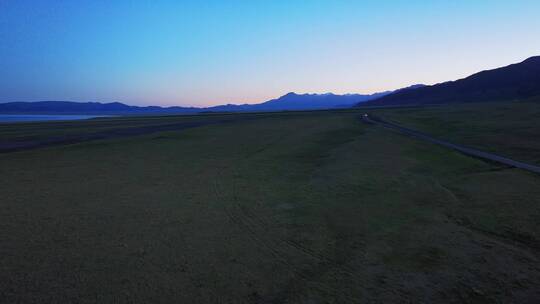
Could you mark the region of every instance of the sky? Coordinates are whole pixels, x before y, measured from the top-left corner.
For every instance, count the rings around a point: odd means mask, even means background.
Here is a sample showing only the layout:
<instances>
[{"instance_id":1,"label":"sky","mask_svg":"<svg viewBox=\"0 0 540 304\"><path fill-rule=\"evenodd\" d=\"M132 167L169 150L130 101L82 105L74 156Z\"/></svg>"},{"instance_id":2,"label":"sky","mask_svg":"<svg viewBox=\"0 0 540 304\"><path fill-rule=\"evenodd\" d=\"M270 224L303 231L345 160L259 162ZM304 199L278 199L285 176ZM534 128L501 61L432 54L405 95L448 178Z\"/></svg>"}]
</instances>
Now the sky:
<instances>
[{"instance_id":1,"label":"sky","mask_svg":"<svg viewBox=\"0 0 540 304\"><path fill-rule=\"evenodd\" d=\"M515 63L540 53L540 0L472 0L345 1L335 0L211 1L107 1L101 0L57 1L0 0L0 102L52 100L119 102L134 105L156 105L205 106L229 103L258 103L290 92L305 93L373 93L420 83L429 84L458 79L478 71Z\"/></svg>"}]
</instances>

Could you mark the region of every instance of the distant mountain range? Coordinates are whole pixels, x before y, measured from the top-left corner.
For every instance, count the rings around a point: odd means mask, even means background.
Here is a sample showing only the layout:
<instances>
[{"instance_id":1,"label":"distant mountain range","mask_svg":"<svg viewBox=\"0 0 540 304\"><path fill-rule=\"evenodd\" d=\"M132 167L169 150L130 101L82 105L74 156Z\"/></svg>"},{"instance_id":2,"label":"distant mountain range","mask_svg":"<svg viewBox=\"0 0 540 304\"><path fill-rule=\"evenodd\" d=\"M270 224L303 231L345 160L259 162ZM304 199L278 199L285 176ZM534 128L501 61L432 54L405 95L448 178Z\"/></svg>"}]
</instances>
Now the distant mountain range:
<instances>
[{"instance_id":1,"label":"distant mountain range","mask_svg":"<svg viewBox=\"0 0 540 304\"><path fill-rule=\"evenodd\" d=\"M117 102L110 103L57 101L25 102L18 102L0 103L0 113L27 114L107 114L111 115L134 114L168 114L212 112L272 111L297 110L310 110L344 108L356 105L365 106L419 105L430 104L516 100L540 96L540 56L536 56L519 63L500 68L480 72L463 79L428 86L422 85L416 85L401 89L366 95L358 94L352 94L338 95L330 93L322 94L297 94L292 92L275 99L257 104L243 104L239 105L231 104L203 108L189 107L130 106Z\"/></svg>"},{"instance_id":2,"label":"distant mountain range","mask_svg":"<svg viewBox=\"0 0 540 304\"><path fill-rule=\"evenodd\" d=\"M396 91L388 91L369 95L353 94L338 95L330 93L324 94L297 94L292 92L278 98L257 104L243 104L239 105L229 104L203 108L191 107L169 107L149 106L145 107L135 106L131 106L117 102L109 103L87 102L53 101L27 102L18 102L0 103L0 113L39 114L107 114L111 115L132 114L166 114L212 112L268 111L299 110L309 110L339 108L350 107L360 102L364 102L381 97ZM416 84L414 87L421 86Z\"/></svg>"},{"instance_id":3,"label":"distant mountain range","mask_svg":"<svg viewBox=\"0 0 540 304\"><path fill-rule=\"evenodd\" d=\"M181 113L196 113L202 110L198 108L188 107L170 107L148 106L144 107L132 106L117 102L108 103L90 102L55 101L39 101L37 102L16 102L0 103L0 113L7 114L97 114L107 114L111 115L118 114L142 114Z\"/></svg>"},{"instance_id":4,"label":"distant mountain range","mask_svg":"<svg viewBox=\"0 0 540 304\"><path fill-rule=\"evenodd\" d=\"M378 98L386 95L392 93L392 91L387 91L368 95L356 94L337 95L332 93L320 94L299 94L292 92L286 94L278 98L257 104L252 104L234 105L232 104L216 106L207 108L204 110L211 111L269 111L292 110L306 110L327 109L339 107L349 107L360 102L363 102Z\"/></svg>"},{"instance_id":5,"label":"distant mountain range","mask_svg":"<svg viewBox=\"0 0 540 304\"><path fill-rule=\"evenodd\" d=\"M415 105L468 102L509 101L530 98L540 95L540 56L536 56L519 63L500 68L480 72L463 79L418 88L410 90L403 90L392 93L373 100L357 104L360 106L380 106L403 105Z\"/></svg>"}]
</instances>

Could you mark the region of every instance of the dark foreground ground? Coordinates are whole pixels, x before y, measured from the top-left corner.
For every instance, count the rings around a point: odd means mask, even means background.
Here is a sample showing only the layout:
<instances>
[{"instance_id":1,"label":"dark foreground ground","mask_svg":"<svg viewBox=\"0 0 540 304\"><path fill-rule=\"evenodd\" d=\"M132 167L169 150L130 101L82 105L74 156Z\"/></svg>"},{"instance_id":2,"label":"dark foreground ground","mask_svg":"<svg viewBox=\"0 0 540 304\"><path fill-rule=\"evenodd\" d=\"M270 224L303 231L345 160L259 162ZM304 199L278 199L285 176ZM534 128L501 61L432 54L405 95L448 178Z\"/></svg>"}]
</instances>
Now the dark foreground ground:
<instances>
[{"instance_id":1,"label":"dark foreground ground","mask_svg":"<svg viewBox=\"0 0 540 304\"><path fill-rule=\"evenodd\" d=\"M120 128L180 124L200 119L214 119L218 122L187 129L157 131L0 154L0 194L0 302L7 303L172 303L434 303L537 303L540 299L540 176L484 162L377 127L359 123L357 111L274 114L259 114L248 119L233 119L237 116L131 118L130 122L114 120L84 122L32 124L0 127L0 142L43 140L51 137L75 136ZM424 112L376 113L413 122ZM531 150L540 131L531 138ZM222 123L224 117L233 121Z\"/></svg>"}]
</instances>

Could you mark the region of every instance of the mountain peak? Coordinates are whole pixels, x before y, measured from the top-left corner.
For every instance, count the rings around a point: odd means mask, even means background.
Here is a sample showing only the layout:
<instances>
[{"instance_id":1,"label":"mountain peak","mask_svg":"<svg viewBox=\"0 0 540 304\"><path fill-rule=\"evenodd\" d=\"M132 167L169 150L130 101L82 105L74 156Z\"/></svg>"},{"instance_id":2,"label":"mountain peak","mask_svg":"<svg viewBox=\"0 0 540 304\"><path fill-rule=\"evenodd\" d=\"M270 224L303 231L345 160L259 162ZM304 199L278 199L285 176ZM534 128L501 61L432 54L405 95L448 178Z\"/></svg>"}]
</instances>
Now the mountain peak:
<instances>
[{"instance_id":1,"label":"mountain peak","mask_svg":"<svg viewBox=\"0 0 540 304\"><path fill-rule=\"evenodd\" d=\"M281 97L287 97L298 96L298 94L294 92L290 92L286 94Z\"/></svg>"},{"instance_id":2,"label":"mountain peak","mask_svg":"<svg viewBox=\"0 0 540 304\"><path fill-rule=\"evenodd\" d=\"M534 57L527 58L527 59L522 62L524 63L540 63L540 56L532 56Z\"/></svg>"}]
</instances>

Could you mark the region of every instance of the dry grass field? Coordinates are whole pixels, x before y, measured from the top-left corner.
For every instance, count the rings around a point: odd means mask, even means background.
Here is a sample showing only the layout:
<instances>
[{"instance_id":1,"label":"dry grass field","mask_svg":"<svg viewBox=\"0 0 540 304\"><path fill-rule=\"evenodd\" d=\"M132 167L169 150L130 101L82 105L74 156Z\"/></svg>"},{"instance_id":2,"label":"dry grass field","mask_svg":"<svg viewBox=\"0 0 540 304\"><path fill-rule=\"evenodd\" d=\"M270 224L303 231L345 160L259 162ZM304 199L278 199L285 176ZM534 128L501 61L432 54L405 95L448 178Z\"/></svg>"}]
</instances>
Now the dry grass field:
<instances>
[{"instance_id":1,"label":"dry grass field","mask_svg":"<svg viewBox=\"0 0 540 304\"><path fill-rule=\"evenodd\" d=\"M235 115L147 118L107 119L84 122L29 124L24 127L0 126L0 141L8 142L77 134L121 128L208 119L216 122L192 128L154 132L0 154L0 257L0 302L5 303L331 303L449 302L460 303L533 303L540 300L540 176L488 163L358 121L359 110L349 111L270 114L242 114L250 119L230 119ZM386 110L380 115L432 131L425 117L439 115L445 119L452 117L437 110ZM466 134L447 138L474 142L473 132L484 132L483 128L461 130L457 123L435 135ZM539 160L534 141L530 151L514 154L528 160ZM492 148L512 154L516 146L506 147L501 143ZM486 137L479 145L493 144L491 135Z\"/></svg>"}]
</instances>

